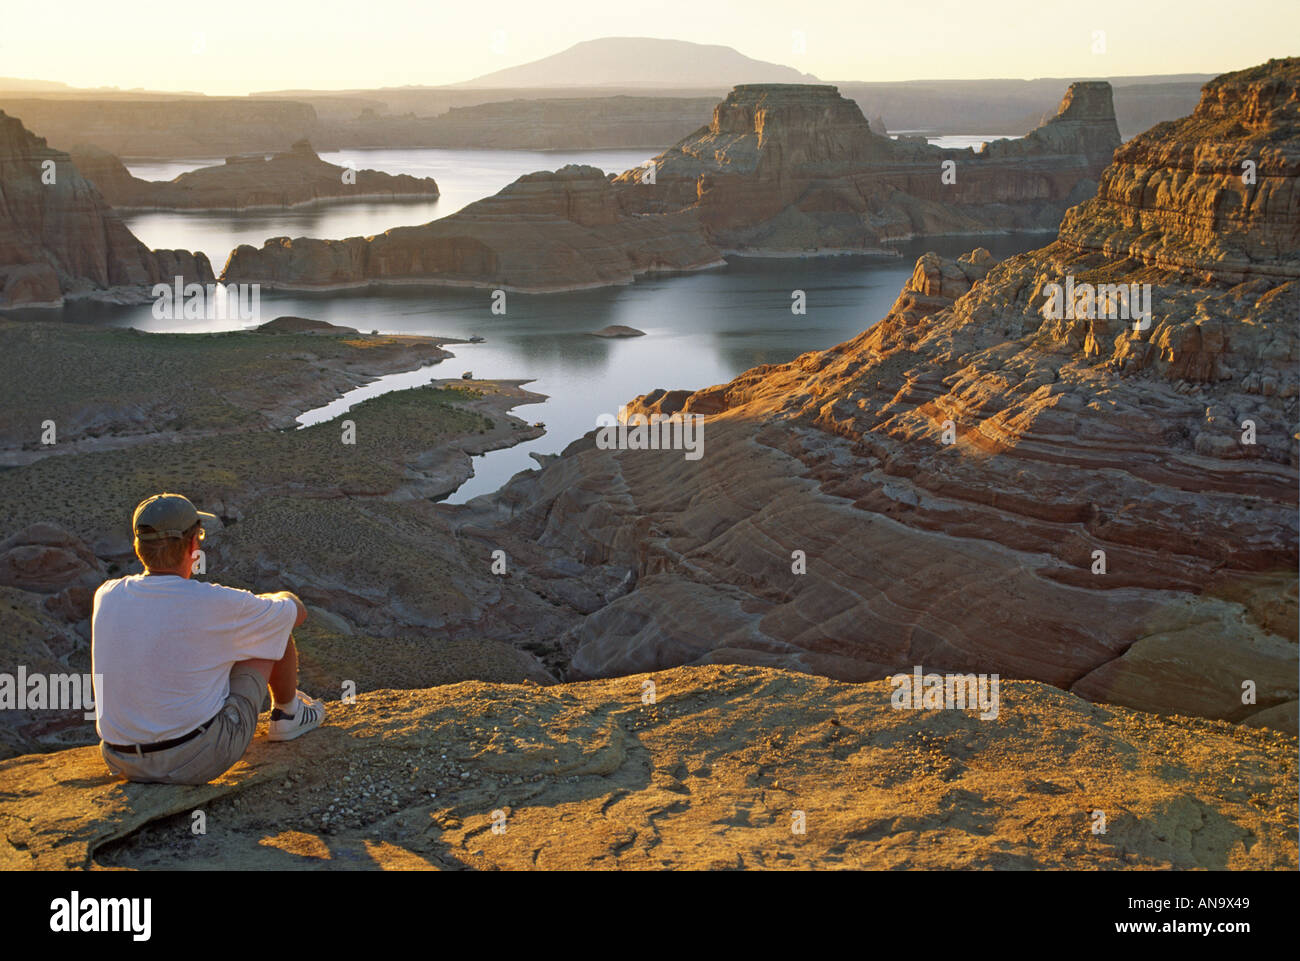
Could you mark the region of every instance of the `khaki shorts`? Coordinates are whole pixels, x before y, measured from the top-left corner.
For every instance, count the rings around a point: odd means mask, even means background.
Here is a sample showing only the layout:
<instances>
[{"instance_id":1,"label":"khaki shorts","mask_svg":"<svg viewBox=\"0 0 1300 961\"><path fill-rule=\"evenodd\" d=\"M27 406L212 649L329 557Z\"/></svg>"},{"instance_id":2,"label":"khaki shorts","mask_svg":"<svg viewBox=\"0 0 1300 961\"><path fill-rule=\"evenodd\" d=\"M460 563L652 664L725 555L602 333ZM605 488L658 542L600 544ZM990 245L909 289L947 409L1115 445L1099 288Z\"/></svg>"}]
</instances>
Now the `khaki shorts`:
<instances>
[{"instance_id":1,"label":"khaki shorts","mask_svg":"<svg viewBox=\"0 0 1300 961\"><path fill-rule=\"evenodd\" d=\"M267 681L261 673L242 662L235 664L230 673L230 694L211 724L203 733L187 742L164 750L141 754L113 750L101 741L101 755L110 770L132 781L149 783L204 784L223 774L242 758L252 740L267 689Z\"/></svg>"}]
</instances>

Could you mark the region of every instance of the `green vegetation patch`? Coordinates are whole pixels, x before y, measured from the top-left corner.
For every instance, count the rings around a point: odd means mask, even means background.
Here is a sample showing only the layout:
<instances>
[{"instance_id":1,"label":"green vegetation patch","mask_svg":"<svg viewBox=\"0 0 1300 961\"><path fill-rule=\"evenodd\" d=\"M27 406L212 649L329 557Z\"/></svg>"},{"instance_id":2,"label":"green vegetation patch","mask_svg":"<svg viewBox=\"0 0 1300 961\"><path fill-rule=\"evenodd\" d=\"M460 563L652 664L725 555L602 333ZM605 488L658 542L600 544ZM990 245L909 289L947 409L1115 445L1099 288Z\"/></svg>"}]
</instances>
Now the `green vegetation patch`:
<instances>
[{"instance_id":1,"label":"green vegetation patch","mask_svg":"<svg viewBox=\"0 0 1300 961\"><path fill-rule=\"evenodd\" d=\"M418 501L397 503L372 499L273 496L260 499L245 508L243 519L212 539L213 558L208 568L213 580L234 585L233 577L243 579L237 586L281 588L278 572L310 571L314 573L337 572L337 589L328 589L320 604L330 609L349 613L362 624L375 606L387 611L394 599L426 621L465 616L475 606L455 581L461 570L449 560L453 548L445 534L404 516L422 504Z\"/></svg>"},{"instance_id":2,"label":"green vegetation patch","mask_svg":"<svg viewBox=\"0 0 1300 961\"><path fill-rule=\"evenodd\" d=\"M260 494L289 493L323 496L383 494L393 491L407 478L405 465L423 452L484 428L487 419L454 405L465 400L465 392L419 387L366 400L336 419L304 429L225 434L173 443L157 443L110 451L52 456L27 466L0 472L0 497L7 533L36 521L53 521L87 538L111 533L128 537L130 512L143 497L165 489L187 494L199 507ZM354 444L344 443L344 420L355 424Z\"/></svg>"},{"instance_id":3,"label":"green vegetation patch","mask_svg":"<svg viewBox=\"0 0 1300 961\"><path fill-rule=\"evenodd\" d=\"M354 334L232 332L193 334L164 334L55 323L0 322L0 434L31 430L32 423L51 419L61 426L101 407L147 423L150 430L233 429L264 426L264 418L228 398L240 388L275 384L330 361L366 358L364 353L377 347L392 349L401 342L390 337L361 338Z\"/></svg>"}]
</instances>

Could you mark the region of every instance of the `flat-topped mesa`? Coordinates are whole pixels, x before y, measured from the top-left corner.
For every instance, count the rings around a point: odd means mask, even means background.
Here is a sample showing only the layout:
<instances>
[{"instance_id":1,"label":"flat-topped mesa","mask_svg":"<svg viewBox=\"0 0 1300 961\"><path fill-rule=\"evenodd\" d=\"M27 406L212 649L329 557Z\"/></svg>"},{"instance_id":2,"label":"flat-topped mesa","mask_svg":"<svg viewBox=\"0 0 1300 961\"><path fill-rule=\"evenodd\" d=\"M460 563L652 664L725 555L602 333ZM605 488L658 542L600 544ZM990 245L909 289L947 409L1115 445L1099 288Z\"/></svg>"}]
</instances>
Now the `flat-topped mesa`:
<instances>
[{"instance_id":1,"label":"flat-topped mesa","mask_svg":"<svg viewBox=\"0 0 1300 961\"><path fill-rule=\"evenodd\" d=\"M1066 208L1087 198L1119 141L1108 83L1077 83L1068 90L1056 116L1021 140L992 142L982 151L946 149L911 140L896 141L873 131L857 105L829 85L763 84L737 86L715 109L712 121L658 156L646 167L630 170L616 178L627 210L658 214L693 206L713 241L724 248L753 252L879 250L886 242L914 237L1011 229L1055 229Z\"/></svg>"},{"instance_id":2,"label":"flat-topped mesa","mask_svg":"<svg viewBox=\"0 0 1300 961\"><path fill-rule=\"evenodd\" d=\"M855 167L892 158L894 142L873 132L856 102L843 97L833 85L789 84L752 84L736 86L714 109L712 121L654 158L656 191L645 191L642 199L659 211L696 202L712 178L728 175L773 179L795 170L809 174L850 174ZM615 179L617 183L633 185L645 182L644 168L636 168Z\"/></svg>"},{"instance_id":3,"label":"flat-topped mesa","mask_svg":"<svg viewBox=\"0 0 1300 961\"><path fill-rule=\"evenodd\" d=\"M736 86L723 102L717 105L706 134L679 143L683 152L733 173L753 172L764 166L783 168L820 164L834 166L866 162L886 156L889 139L874 134L856 102L843 97L833 85L754 84Z\"/></svg>"},{"instance_id":4,"label":"flat-topped mesa","mask_svg":"<svg viewBox=\"0 0 1300 961\"><path fill-rule=\"evenodd\" d=\"M1199 105L1189 117L1160 124L1122 146L1102 178L1096 198L1068 212L1060 229L1060 241L1079 251L1131 257L1144 264L1181 273L1204 282L1235 284L1250 277L1300 278L1300 58L1290 58L1221 76L1205 85Z\"/></svg>"},{"instance_id":5,"label":"flat-topped mesa","mask_svg":"<svg viewBox=\"0 0 1300 961\"><path fill-rule=\"evenodd\" d=\"M30 133L18 119L0 112L0 307L59 306L66 295L146 298L148 287L157 282L171 282L177 277L205 284L215 279L206 256L180 250L150 250L133 235L91 182L84 178L67 153L49 148L45 140Z\"/></svg>"},{"instance_id":6,"label":"flat-topped mesa","mask_svg":"<svg viewBox=\"0 0 1300 961\"><path fill-rule=\"evenodd\" d=\"M259 249L243 244L232 253L222 276L226 282L254 282L291 289L304 289L389 283L487 287L538 292L624 284L649 271L698 269L722 264L720 253L707 242L692 212L650 217L625 214L608 179L597 167L570 165L559 170L526 174L493 196L473 203L452 215L421 226L395 228L375 237L334 240L272 238Z\"/></svg>"},{"instance_id":7,"label":"flat-topped mesa","mask_svg":"<svg viewBox=\"0 0 1300 961\"><path fill-rule=\"evenodd\" d=\"M223 164L200 168L183 174L168 182L148 181L133 177L117 157L94 146L73 147L71 157L116 208L123 209L184 209L233 210L255 208L282 208L316 203L403 198L433 200L440 194L433 178L418 178L408 175L394 175L371 170L354 171L322 160L305 138L267 159L262 155L228 157Z\"/></svg>"}]
</instances>

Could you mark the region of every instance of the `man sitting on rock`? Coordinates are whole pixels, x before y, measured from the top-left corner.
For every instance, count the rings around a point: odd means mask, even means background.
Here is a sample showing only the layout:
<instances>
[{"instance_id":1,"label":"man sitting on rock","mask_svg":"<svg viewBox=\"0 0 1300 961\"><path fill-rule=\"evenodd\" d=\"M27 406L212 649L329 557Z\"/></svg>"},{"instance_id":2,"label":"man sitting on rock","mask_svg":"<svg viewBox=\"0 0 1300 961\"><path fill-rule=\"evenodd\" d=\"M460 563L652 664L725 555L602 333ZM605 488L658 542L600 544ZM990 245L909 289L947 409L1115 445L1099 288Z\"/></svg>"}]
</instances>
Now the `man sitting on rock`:
<instances>
[{"instance_id":1,"label":"man sitting on rock","mask_svg":"<svg viewBox=\"0 0 1300 961\"><path fill-rule=\"evenodd\" d=\"M274 700L268 740L291 740L321 725L324 705L297 690L297 650L290 632L307 618L306 608L296 595L286 591L261 595L191 579L193 563L206 532L220 527L215 515L200 512L181 494L162 493L142 501L133 514L134 548L146 572L105 582L95 593L92 618L92 656L101 754L110 769L134 782L204 784L228 770L244 755L254 735L269 683Z\"/></svg>"}]
</instances>

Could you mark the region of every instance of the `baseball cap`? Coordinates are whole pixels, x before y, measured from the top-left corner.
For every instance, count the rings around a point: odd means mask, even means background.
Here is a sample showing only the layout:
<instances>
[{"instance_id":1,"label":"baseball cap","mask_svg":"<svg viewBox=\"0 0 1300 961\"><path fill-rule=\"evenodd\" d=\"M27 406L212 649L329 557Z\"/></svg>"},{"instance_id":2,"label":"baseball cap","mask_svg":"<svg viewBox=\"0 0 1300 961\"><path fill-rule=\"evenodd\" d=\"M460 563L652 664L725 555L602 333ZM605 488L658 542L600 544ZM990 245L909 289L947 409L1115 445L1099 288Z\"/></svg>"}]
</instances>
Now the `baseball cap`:
<instances>
[{"instance_id":1,"label":"baseball cap","mask_svg":"<svg viewBox=\"0 0 1300 961\"><path fill-rule=\"evenodd\" d=\"M150 541L182 536L196 523L201 522L206 534L221 529L221 523L214 514L198 511L189 499L182 495L173 493L162 493L150 497L140 503L134 511L132 523L134 535L141 541Z\"/></svg>"}]
</instances>

